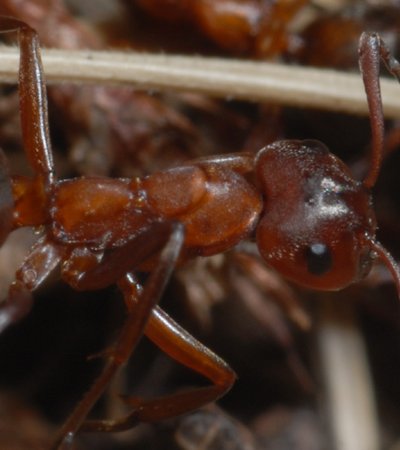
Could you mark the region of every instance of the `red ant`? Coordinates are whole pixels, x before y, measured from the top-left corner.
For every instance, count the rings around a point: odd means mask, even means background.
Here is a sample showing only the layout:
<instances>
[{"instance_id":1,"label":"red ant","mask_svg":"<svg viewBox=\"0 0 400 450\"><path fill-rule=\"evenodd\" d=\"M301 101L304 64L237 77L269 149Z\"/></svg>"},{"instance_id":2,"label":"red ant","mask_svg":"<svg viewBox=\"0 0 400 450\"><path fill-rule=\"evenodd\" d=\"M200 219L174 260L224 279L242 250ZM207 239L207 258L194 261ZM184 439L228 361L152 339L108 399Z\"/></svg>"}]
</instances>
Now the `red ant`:
<instances>
[{"instance_id":1,"label":"red ant","mask_svg":"<svg viewBox=\"0 0 400 450\"><path fill-rule=\"evenodd\" d=\"M393 74L398 75L400 69L377 34L363 34L360 41L359 59L371 117L372 139L372 160L368 175L362 182L355 181L346 166L319 141L279 141L265 147L256 154L242 153L203 158L139 179L113 179L101 177L84 177L59 181L55 178L48 128L46 92L37 33L21 20L2 17L0 21L1 31L18 30L21 51L19 77L21 124L26 155L35 174L33 178L9 176L5 157L1 154L1 241L5 240L11 230L25 226L45 228L44 234L33 247L18 271L0 315L0 328L4 328L28 312L32 301L32 293L56 266L61 266L61 278L78 290L96 290L116 283L122 292L128 311L128 317L116 342L105 354L107 361L102 372L62 428L54 447L69 447L78 430L115 431L124 430L141 422L152 422L182 414L215 400L229 390L236 376L228 365L174 322L157 304L174 268L189 258L211 255L228 250L243 239L254 238L265 261L289 279L309 288L327 290L341 289L367 275L373 260L379 256L391 272L400 294L400 272L391 256L375 239L376 224L370 193L379 173L382 159L384 128L379 82L379 59L383 60ZM205 376L213 384L149 400L125 399L133 408L132 414L118 420L85 422L86 417L117 371L129 358L143 334L175 360ZM144 286L137 281L136 271L149 272Z\"/></svg>"}]
</instances>

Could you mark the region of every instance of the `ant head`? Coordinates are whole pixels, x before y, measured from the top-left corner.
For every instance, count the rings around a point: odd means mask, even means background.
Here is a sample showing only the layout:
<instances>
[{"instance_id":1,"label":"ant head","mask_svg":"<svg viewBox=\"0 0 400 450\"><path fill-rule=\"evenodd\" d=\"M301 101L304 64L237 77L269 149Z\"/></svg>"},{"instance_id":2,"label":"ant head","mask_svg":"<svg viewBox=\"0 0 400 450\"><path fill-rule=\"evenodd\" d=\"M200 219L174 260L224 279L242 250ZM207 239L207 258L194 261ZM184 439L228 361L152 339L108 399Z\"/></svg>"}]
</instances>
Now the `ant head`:
<instances>
[{"instance_id":1,"label":"ant head","mask_svg":"<svg viewBox=\"0 0 400 450\"><path fill-rule=\"evenodd\" d=\"M344 163L330 153L324 145L317 141L281 141L268 146L257 155L256 162L257 177L265 196L265 211L257 229L257 243L261 254L267 262L285 276L301 285L316 289L331 290L341 289L365 276L369 271L373 259L379 255L393 276L400 298L400 270L389 253L375 240L376 223L369 192L376 182L380 170L383 153L384 125L379 78L380 58L384 62L389 71L400 81L400 63L393 58L385 44L377 33L362 33L359 45L359 64L365 89L370 117L372 140L371 162L368 174L362 182L355 181Z\"/></svg>"},{"instance_id":2,"label":"ant head","mask_svg":"<svg viewBox=\"0 0 400 450\"><path fill-rule=\"evenodd\" d=\"M265 210L257 228L256 239L261 254L268 264L275 268L283 275L301 285L315 289L332 290L340 289L364 277L369 271L373 260L377 252L382 256L382 248L375 243L376 222L369 191L362 183L354 180L345 164L335 156L319 141L290 141L274 142L259 152L256 160L257 176L265 197Z\"/></svg>"}]
</instances>

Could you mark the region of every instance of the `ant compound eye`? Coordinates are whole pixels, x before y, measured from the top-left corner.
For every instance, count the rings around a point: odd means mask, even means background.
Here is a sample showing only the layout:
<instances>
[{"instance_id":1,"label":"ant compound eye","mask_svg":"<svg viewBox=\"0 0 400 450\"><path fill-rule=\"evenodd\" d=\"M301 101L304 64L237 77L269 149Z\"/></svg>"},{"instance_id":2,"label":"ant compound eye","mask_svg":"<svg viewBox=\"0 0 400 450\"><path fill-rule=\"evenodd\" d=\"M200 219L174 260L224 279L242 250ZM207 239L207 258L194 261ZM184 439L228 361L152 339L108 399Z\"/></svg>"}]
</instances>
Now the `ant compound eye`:
<instances>
[{"instance_id":1,"label":"ant compound eye","mask_svg":"<svg viewBox=\"0 0 400 450\"><path fill-rule=\"evenodd\" d=\"M332 265L332 257L330 249L326 245L322 243L315 243L306 248L305 256L309 273L316 275L323 275L331 269Z\"/></svg>"}]
</instances>

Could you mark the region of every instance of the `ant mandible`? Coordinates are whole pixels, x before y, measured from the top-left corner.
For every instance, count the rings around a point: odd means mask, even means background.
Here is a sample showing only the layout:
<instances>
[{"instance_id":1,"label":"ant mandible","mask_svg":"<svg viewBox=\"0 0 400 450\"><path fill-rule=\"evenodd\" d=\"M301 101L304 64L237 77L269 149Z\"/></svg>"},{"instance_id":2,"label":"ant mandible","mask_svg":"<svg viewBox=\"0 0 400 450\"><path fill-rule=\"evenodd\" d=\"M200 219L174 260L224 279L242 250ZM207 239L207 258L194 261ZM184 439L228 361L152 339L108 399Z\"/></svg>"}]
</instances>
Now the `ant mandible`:
<instances>
[{"instance_id":1,"label":"ant mandible","mask_svg":"<svg viewBox=\"0 0 400 450\"><path fill-rule=\"evenodd\" d=\"M124 430L141 422L152 422L175 416L200 407L222 396L233 384L236 375L225 362L196 340L169 317L157 304L176 265L194 257L211 255L228 250L243 239L254 237L266 263L294 282L313 289L338 290L366 276L374 259L380 257L391 272L400 294L400 272L392 257L375 239L376 225L370 194L380 171L383 149L384 127L379 81L379 61L381 57L391 73L398 77L400 69L377 34L362 34L360 42L359 59L368 101L372 133L372 160L368 174L361 183L353 179L348 168L321 143L313 140L300 141L294 140L279 141L265 147L256 154L242 153L203 158L138 179L113 179L102 177L85 177L58 181L55 176L48 127L46 92L37 33L25 23L16 19L0 17L1 32L18 30L20 46L19 88L21 123L25 153L34 172L34 177L9 176L5 156L0 154L0 239L2 243L13 229L26 226L44 228L44 232L19 268L0 313L0 330L16 321L28 312L32 303L32 293L57 265L61 267L61 278L80 291L100 289L116 283L123 295L129 314L116 342L105 354L106 362L102 372L63 426L53 448L69 448L77 430L114 431ZM103 421L85 421L87 416L119 368L127 361L143 334L175 360L208 378L212 384L149 400L125 399L133 408L132 413L122 419ZM148 272L144 286L135 278L138 271Z\"/></svg>"}]
</instances>

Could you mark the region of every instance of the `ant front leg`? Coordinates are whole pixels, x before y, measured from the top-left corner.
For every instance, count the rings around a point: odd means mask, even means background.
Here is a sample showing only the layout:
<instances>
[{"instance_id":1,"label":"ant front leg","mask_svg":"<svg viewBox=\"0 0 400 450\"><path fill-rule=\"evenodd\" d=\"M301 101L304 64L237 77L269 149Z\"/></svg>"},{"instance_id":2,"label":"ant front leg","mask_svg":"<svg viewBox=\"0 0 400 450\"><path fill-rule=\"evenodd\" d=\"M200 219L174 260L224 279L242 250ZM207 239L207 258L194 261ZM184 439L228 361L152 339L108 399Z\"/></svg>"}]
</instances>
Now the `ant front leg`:
<instances>
[{"instance_id":1,"label":"ant front leg","mask_svg":"<svg viewBox=\"0 0 400 450\"><path fill-rule=\"evenodd\" d=\"M63 426L53 447L55 449L69 449L76 433L81 427L88 414L109 384L115 374L129 358L143 334L153 309L159 301L167 283L176 265L184 240L184 227L178 223L163 224L169 226L168 236L162 236L164 247L155 267L149 276L138 299L137 296L137 284L132 273L128 272L119 280L118 285L123 293L126 304L132 304L132 298L137 299L122 329L118 339L112 348L106 351L107 361L105 366L99 377L94 383ZM145 234L141 243L138 237L135 241L137 251L142 243L144 248L148 248L147 243L149 237ZM155 237L155 241L160 242L160 238ZM112 264L112 256L108 261ZM146 256L154 255L152 247L152 253Z\"/></svg>"},{"instance_id":2,"label":"ant front leg","mask_svg":"<svg viewBox=\"0 0 400 450\"><path fill-rule=\"evenodd\" d=\"M82 427L82 431L93 431L110 432L123 431L131 428L142 422L154 422L178 416L196 409L216 400L229 390L236 379L236 375L227 363L198 341L180 326L159 307L155 307L145 330L146 336L171 357L183 365L192 369L208 378L214 384L210 386L195 388L149 400L127 397L123 400L134 408L133 412L121 419L116 420L94 421L85 422Z\"/></svg>"}]
</instances>

